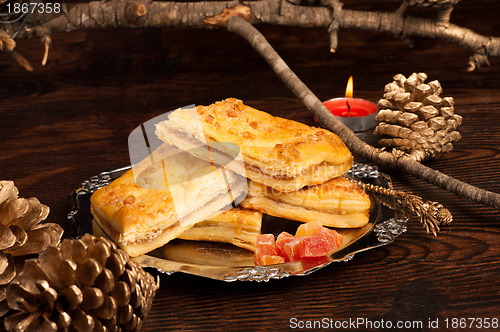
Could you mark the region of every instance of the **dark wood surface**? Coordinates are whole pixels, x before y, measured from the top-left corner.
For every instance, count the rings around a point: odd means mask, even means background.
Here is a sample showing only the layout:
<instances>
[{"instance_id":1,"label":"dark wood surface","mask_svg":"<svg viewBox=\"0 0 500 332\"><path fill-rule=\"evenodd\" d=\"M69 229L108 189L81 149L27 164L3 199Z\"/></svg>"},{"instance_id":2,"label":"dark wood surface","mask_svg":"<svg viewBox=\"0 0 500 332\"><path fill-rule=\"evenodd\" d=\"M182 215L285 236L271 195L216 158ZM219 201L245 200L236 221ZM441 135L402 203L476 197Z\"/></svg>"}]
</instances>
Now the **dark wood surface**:
<instances>
[{"instance_id":1,"label":"dark wood surface","mask_svg":"<svg viewBox=\"0 0 500 332\"><path fill-rule=\"evenodd\" d=\"M237 36L223 30L164 29L159 30L87 31L55 34L48 65L41 68L42 47L38 40L19 41L18 48L34 65L35 72L26 72L0 53L0 179L14 180L23 197L35 196L51 208L49 220L69 229L66 213L71 209L68 194L84 180L102 171L129 164L127 137L134 128L154 117L183 105L206 104L228 97L240 98L250 105L273 114L313 125L312 117L297 98L287 89L252 48ZM500 212L468 201L390 168L381 168L392 177L396 188L442 203L453 213L454 221L436 237L428 236L413 218L406 233L389 246L359 254L351 261L332 265L306 277L294 277L262 283L240 282L226 283L183 274L161 277L161 289L157 292L152 310L144 326L145 331L172 330L285 330L290 328L290 320L352 320L364 318L374 321L421 321L426 331L429 320L439 319L440 329L446 328L445 319L461 318L500 318ZM414 49L392 36L374 32L341 30L338 53L330 54L325 30L261 26L259 28L294 71L323 100L343 95L348 75L354 75L355 96L376 101L382 96L384 86L397 73L425 72L442 83L445 96L455 97L456 111L465 118L460 129L463 137L452 152L426 165L469 183L494 192L500 192L499 162L500 126L500 58L490 58L491 65L470 73L465 70L470 51L438 40L416 39ZM500 35L500 4L496 1L462 1L453 13L452 21L487 35ZM349 8L390 10L397 8L398 1L386 1L382 7L375 1L364 1L362 5L345 4ZM370 131L359 134L366 142L377 144Z\"/></svg>"}]
</instances>

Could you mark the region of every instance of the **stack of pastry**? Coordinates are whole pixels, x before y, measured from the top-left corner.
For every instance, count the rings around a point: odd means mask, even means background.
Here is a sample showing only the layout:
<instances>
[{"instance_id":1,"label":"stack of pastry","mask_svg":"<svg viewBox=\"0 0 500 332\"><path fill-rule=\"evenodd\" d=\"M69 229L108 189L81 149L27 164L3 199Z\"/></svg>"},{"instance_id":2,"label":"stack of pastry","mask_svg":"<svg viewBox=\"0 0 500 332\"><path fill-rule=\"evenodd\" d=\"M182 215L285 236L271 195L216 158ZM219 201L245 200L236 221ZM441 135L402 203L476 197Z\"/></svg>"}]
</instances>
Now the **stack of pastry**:
<instances>
[{"instance_id":1,"label":"stack of pastry","mask_svg":"<svg viewBox=\"0 0 500 332\"><path fill-rule=\"evenodd\" d=\"M352 182L342 177L352 166L352 155L338 136L326 130L312 127L293 121L276 117L243 104L240 100L230 98L207 106L199 106L192 109L180 109L170 113L168 119L156 125L156 135L171 149L178 151L173 157L136 169L135 177L133 169L106 187L95 192L91 199L92 211L97 222L112 239L133 256L140 255L160 246L177 237L184 239L226 242L251 250L260 231L262 213L303 222L319 220L326 226L346 228L360 227L368 223L370 202L368 195ZM245 198L235 207L218 214L223 206L231 205L227 198L220 200L222 188L215 188L222 176L226 183L237 183L240 176L248 180L248 191ZM181 217L174 202L179 193L170 189L171 183L177 173L180 177L177 183L184 183L180 195L187 198ZM245 189L233 184L230 200L244 196ZM167 184L162 188L148 189L146 184L159 182ZM244 167L232 161L236 153L242 155ZM201 153L200 146L208 147L209 153ZM211 167L212 172L206 172L207 167Z\"/></svg>"}]
</instances>

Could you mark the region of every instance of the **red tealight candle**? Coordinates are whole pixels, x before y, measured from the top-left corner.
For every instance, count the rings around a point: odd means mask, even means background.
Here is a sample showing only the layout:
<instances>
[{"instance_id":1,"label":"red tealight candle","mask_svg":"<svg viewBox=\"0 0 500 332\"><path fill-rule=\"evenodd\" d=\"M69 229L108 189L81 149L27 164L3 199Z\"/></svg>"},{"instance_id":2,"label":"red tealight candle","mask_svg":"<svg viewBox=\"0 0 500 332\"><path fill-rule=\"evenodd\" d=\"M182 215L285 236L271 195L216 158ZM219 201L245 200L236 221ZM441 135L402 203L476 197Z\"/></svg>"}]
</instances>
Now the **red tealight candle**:
<instances>
[{"instance_id":1,"label":"red tealight candle","mask_svg":"<svg viewBox=\"0 0 500 332\"><path fill-rule=\"evenodd\" d=\"M346 93L344 98L336 98L328 100L323 103L331 113L338 117L338 119L346 125L352 130L356 132L367 130L375 126L375 117L378 111L378 107L374 103L364 99L356 98L352 98L353 94L353 81L351 76L347 84Z\"/></svg>"}]
</instances>

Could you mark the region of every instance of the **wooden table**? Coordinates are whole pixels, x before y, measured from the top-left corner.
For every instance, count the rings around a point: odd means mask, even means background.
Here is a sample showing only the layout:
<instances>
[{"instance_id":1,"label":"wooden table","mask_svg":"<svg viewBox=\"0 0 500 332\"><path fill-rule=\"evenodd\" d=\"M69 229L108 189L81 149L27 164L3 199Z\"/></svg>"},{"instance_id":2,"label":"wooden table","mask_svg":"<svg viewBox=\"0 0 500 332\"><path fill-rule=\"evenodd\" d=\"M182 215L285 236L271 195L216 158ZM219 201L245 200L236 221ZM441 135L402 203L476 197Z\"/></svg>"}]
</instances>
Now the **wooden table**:
<instances>
[{"instance_id":1,"label":"wooden table","mask_svg":"<svg viewBox=\"0 0 500 332\"><path fill-rule=\"evenodd\" d=\"M84 180L102 171L129 164L127 137L134 128L151 118L184 105L205 104L228 97L238 97L253 107L314 126L311 115L300 102L282 83L253 49L241 38L224 30L176 29L130 30L118 31L90 31L54 34L48 65L41 68L42 48L38 40L19 41L18 48L35 66L34 72L26 72L5 55L0 54L1 85L0 90L0 178L14 180L23 197L35 196L51 207L50 221L59 223L68 231L66 215L71 208L68 194ZM384 167L379 169L391 175L396 188L442 203L453 213L454 221L436 237L427 235L413 218L406 232L391 245L356 255L352 261L334 264L306 277L293 277L262 283L242 282L226 283L183 274L161 275L161 289L157 292L152 310L144 326L145 331L172 330L285 330L317 319L331 327L362 319L378 326L399 321L420 324L427 330L430 322L451 329L460 318L500 319L500 281L499 211L467 201L396 170ZM426 165L469 183L494 192L500 192L499 160L500 128L500 58L490 58L491 65L470 73L465 70L471 52L458 46L436 40L416 39L414 49L391 36L374 32L341 29L337 54L329 54L328 37L324 30L287 27L259 26L261 31L302 80L323 100L343 95L348 76L354 75L355 96L376 101L382 96L384 86L398 73L424 72L441 82L445 96L454 96L457 112L463 116L462 138L451 152ZM500 4L496 1L462 1L453 13L452 21L486 35L499 35ZM389 1L379 8L375 1L348 8L391 10L397 8L398 1ZM377 144L371 131L358 134L367 142Z\"/></svg>"}]
</instances>

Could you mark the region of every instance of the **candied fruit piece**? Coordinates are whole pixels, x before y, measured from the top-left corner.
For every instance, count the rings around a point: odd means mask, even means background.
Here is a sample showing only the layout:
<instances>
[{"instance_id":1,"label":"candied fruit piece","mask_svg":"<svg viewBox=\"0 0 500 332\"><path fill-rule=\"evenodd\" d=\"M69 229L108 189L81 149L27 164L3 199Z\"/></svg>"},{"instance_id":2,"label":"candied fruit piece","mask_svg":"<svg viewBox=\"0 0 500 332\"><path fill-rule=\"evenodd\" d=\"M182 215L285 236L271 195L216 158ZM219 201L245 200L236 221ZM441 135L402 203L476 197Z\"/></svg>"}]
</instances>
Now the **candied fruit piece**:
<instances>
[{"instance_id":1,"label":"candied fruit piece","mask_svg":"<svg viewBox=\"0 0 500 332\"><path fill-rule=\"evenodd\" d=\"M256 265L262 265L261 261L263 256L277 256L275 241L273 234L261 234L257 236L257 241L255 246L255 250L254 259Z\"/></svg>"},{"instance_id":2,"label":"candied fruit piece","mask_svg":"<svg viewBox=\"0 0 500 332\"><path fill-rule=\"evenodd\" d=\"M327 259L326 255L341 246L343 239L342 235L335 230L324 227L318 222L312 222L302 225L297 229L296 236L286 232L282 232L275 241L274 234L262 234L257 237L257 242L255 248L255 253L254 257L256 265L268 265L307 259L323 257Z\"/></svg>"},{"instance_id":3,"label":"candied fruit piece","mask_svg":"<svg viewBox=\"0 0 500 332\"><path fill-rule=\"evenodd\" d=\"M285 258L285 261L289 261L285 252L284 247L287 243L295 239L295 236L287 232L283 232L277 237L276 242L276 248L277 254Z\"/></svg>"},{"instance_id":4,"label":"candied fruit piece","mask_svg":"<svg viewBox=\"0 0 500 332\"><path fill-rule=\"evenodd\" d=\"M324 228L321 222L319 221L313 221L302 224L298 227L295 235L298 236L309 236L314 234Z\"/></svg>"},{"instance_id":5,"label":"candied fruit piece","mask_svg":"<svg viewBox=\"0 0 500 332\"><path fill-rule=\"evenodd\" d=\"M321 230L311 236L303 237L300 249L299 250L299 257L303 258L308 257L320 257L326 255L333 250L339 248L338 237L341 238L340 234L332 230L322 228Z\"/></svg>"},{"instance_id":6,"label":"candied fruit piece","mask_svg":"<svg viewBox=\"0 0 500 332\"><path fill-rule=\"evenodd\" d=\"M277 255L263 255L260 262L261 264L259 265L269 265L283 263L285 262L285 258L282 257Z\"/></svg>"},{"instance_id":7,"label":"candied fruit piece","mask_svg":"<svg viewBox=\"0 0 500 332\"><path fill-rule=\"evenodd\" d=\"M288 242L284 245L285 259L285 261L290 261L292 262L300 259L300 252L302 245L303 237L297 238L296 236L296 238Z\"/></svg>"}]
</instances>

